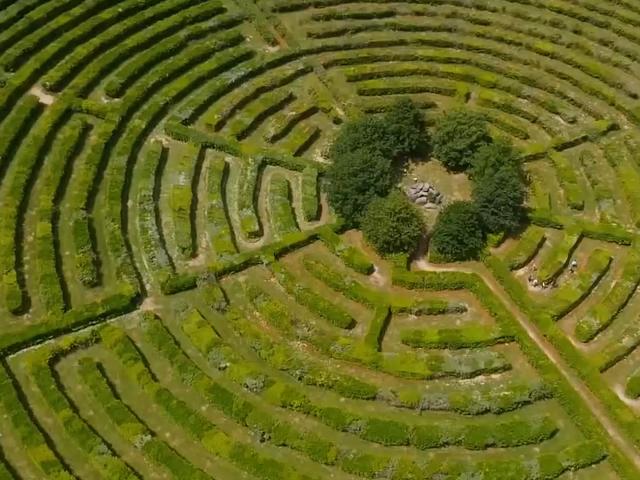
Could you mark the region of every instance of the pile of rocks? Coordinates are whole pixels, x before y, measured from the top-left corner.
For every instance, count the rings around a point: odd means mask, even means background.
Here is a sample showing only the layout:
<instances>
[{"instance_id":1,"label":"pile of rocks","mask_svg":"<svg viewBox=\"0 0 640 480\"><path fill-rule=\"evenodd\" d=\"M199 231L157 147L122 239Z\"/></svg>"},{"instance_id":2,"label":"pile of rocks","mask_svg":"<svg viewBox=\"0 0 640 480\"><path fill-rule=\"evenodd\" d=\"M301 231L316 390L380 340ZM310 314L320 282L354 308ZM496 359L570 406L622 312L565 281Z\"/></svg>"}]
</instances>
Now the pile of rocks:
<instances>
[{"instance_id":1,"label":"pile of rocks","mask_svg":"<svg viewBox=\"0 0 640 480\"><path fill-rule=\"evenodd\" d=\"M437 208L442 205L444 198L442 194L432 185L428 183L416 183L406 189L406 193L410 200L417 205L427 208Z\"/></svg>"}]
</instances>

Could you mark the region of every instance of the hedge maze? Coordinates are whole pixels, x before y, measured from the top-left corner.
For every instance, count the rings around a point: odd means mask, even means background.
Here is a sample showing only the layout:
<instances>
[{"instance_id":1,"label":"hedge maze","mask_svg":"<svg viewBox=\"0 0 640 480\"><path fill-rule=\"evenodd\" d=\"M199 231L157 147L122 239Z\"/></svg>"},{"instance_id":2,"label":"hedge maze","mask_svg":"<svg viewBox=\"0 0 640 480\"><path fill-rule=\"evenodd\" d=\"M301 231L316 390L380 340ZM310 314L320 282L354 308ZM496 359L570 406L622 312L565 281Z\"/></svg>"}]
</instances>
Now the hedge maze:
<instances>
[{"instance_id":1,"label":"hedge maze","mask_svg":"<svg viewBox=\"0 0 640 480\"><path fill-rule=\"evenodd\" d=\"M350 479L635 479L640 475L640 85L640 6L632 0L409 0L0 0L0 479L212 479L281 480ZM413 98L431 124L441 112L463 105L486 116L494 135L507 137L520 149L529 180L529 223L520 234L491 249L481 262L447 265L376 256L357 232L346 232L329 207L323 189L327 147L340 124L357 114L383 114L397 98Z\"/></svg>"}]
</instances>

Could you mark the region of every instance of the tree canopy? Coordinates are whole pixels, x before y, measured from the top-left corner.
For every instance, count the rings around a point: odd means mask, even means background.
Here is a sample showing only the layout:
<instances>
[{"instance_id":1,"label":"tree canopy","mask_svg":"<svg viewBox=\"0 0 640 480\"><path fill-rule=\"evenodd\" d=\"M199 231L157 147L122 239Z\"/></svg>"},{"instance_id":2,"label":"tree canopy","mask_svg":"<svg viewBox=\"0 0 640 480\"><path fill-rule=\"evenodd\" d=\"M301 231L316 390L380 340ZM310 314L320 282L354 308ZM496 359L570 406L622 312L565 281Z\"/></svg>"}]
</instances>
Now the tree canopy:
<instances>
[{"instance_id":1,"label":"tree canopy","mask_svg":"<svg viewBox=\"0 0 640 480\"><path fill-rule=\"evenodd\" d=\"M380 254L412 253L416 248L424 231L424 219L421 213L408 199L404 193L398 190L394 190L386 197L374 199L369 205L363 218L361 227L365 238Z\"/></svg>"},{"instance_id":2,"label":"tree canopy","mask_svg":"<svg viewBox=\"0 0 640 480\"><path fill-rule=\"evenodd\" d=\"M493 173L485 175L474 184L473 197L477 207L480 217L487 232L495 233L512 232L518 228L524 217L524 210L523 205L526 195L526 189L523 181L518 171L510 166L503 166Z\"/></svg>"},{"instance_id":3,"label":"tree canopy","mask_svg":"<svg viewBox=\"0 0 640 480\"><path fill-rule=\"evenodd\" d=\"M448 262L476 259L485 246L485 235L478 208L473 202L463 201L458 201L450 204L441 211L434 227L431 239L431 246L438 257Z\"/></svg>"},{"instance_id":4,"label":"tree canopy","mask_svg":"<svg viewBox=\"0 0 640 480\"><path fill-rule=\"evenodd\" d=\"M446 114L437 122L433 136L433 149L435 157L439 159L448 170L459 172L464 171L471 166L472 158L479 148L492 142L484 117L480 114L465 110L455 110Z\"/></svg>"},{"instance_id":5,"label":"tree canopy","mask_svg":"<svg viewBox=\"0 0 640 480\"><path fill-rule=\"evenodd\" d=\"M327 190L332 206L350 227L359 224L361 217L369 203L377 196L385 196L393 185L392 162L378 151L374 151L364 148L342 154L328 171L328 182Z\"/></svg>"},{"instance_id":6,"label":"tree canopy","mask_svg":"<svg viewBox=\"0 0 640 480\"><path fill-rule=\"evenodd\" d=\"M428 136L423 115L414 103L407 99L399 102L382 116L369 115L346 123L341 129L330 150L331 165L328 170L329 185L327 189L329 200L335 210L346 222L348 226L358 226L367 205L375 196L387 196L394 183L394 173L398 172L397 162L414 155L418 155L426 151L428 144Z\"/></svg>"},{"instance_id":7,"label":"tree canopy","mask_svg":"<svg viewBox=\"0 0 640 480\"><path fill-rule=\"evenodd\" d=\"M499 169L506 168L511 168L519 177L523 177L521 160L519 155L511 143L504 139L498 139L491 143L480 146L471 158L471 163L469 172L469 176L476 182L481 182L483 178L496 174Z\"/></svg>"}]
</instances>

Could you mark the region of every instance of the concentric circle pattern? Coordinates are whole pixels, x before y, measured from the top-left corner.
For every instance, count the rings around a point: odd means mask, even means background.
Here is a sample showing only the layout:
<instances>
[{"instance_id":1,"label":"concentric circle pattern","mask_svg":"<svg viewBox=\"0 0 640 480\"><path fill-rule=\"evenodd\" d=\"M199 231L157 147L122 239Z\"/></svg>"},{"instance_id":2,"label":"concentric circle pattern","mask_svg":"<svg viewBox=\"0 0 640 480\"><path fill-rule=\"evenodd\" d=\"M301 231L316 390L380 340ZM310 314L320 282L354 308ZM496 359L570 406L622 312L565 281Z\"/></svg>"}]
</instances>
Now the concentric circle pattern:
<instances>
[{"instance_id":1,"label":"concentric circle pattern","mask_svg":"<svg viewBox=\"0 0 640 480\"><path fill-rule=\"evenodd\" d=\"M39 0L0 0L0 479L78 479L355 480L359 478L405 480L640 479L640 3L634 0ZM494 135L507 137L520 149L529 179L530 224L515 238L505 239L480 262L447 265L381 259L366 246L358 232L342 232L323 194L327 146L341 123L362 113L379 114L405 96L415 100L431 124L444 111L463 106L484 114Z\"/></svg>"}]
</instances>

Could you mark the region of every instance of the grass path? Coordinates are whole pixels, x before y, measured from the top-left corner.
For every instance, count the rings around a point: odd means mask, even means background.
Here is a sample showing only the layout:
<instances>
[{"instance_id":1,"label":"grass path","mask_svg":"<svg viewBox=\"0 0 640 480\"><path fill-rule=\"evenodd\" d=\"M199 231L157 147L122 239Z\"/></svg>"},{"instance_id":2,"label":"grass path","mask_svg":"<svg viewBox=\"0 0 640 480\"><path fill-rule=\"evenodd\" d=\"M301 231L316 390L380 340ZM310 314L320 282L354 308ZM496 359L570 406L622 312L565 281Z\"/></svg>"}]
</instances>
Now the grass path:
<instances>
[{"instance_id":1,"label":"grass path","mask_svg":"<svg viewBox=\"0 0 640 480\"><path fill-rule=\"evenodd\" d=\"M633 442L628 439L610 417L603 405L566 362L545 337L543 333L523 314L503 288L484 266L476 263L465 264L465 266L447 267L432 266L422 259L414 264L419 270L427 271L456 272L474 273L480 276L489 287L498 297L531 338L557 368L573 389L578 393L593 415L605 430L617 448L632 461L635 467L640 471L640 455L635 448Z\"/></svg>"}]
</instances>

